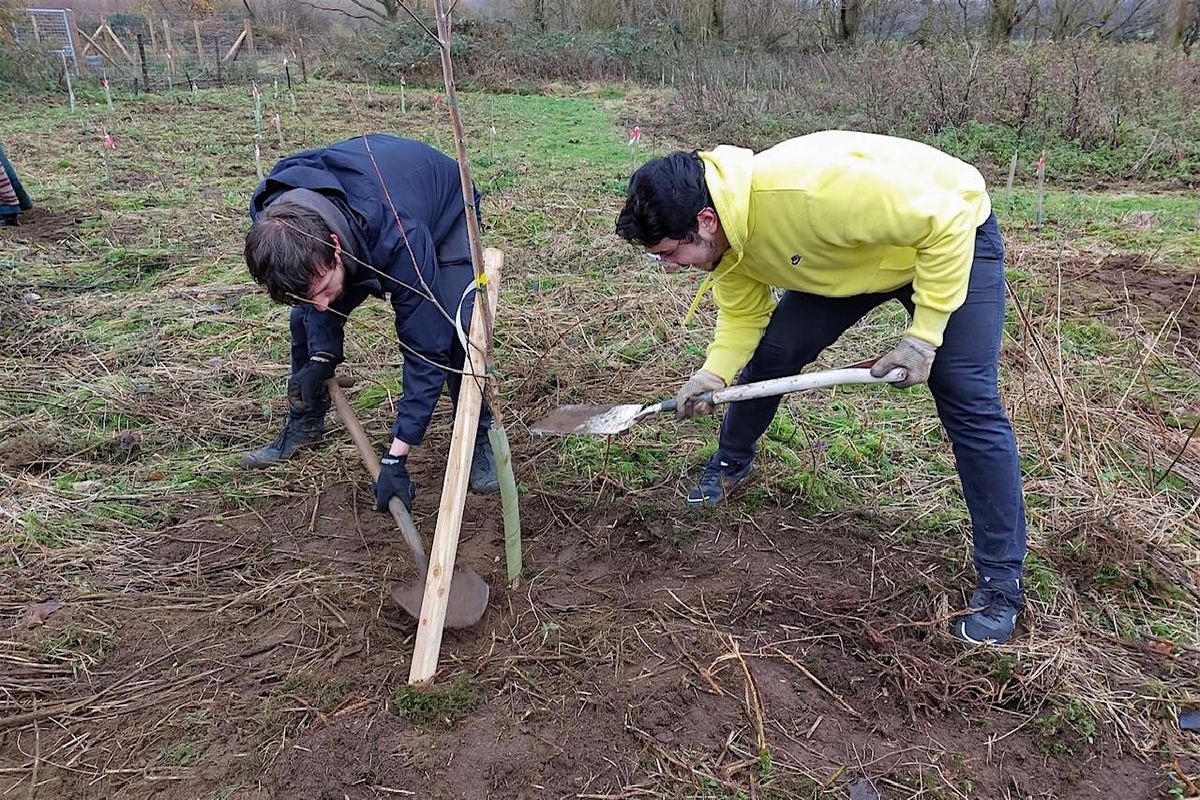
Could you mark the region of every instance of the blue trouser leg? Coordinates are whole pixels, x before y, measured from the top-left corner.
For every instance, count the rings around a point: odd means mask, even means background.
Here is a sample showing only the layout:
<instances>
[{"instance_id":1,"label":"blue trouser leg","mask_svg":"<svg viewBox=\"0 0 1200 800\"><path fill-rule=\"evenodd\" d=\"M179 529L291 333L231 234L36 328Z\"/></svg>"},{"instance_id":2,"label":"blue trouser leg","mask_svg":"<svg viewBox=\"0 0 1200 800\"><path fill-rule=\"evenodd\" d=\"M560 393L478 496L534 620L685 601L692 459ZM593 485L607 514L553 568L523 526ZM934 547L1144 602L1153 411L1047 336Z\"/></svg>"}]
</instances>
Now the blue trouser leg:
<instances>
[{"instance_id":1,"label":"blue trouser leg","mask_svg":"<svg viewBox=\"0 0 1200 800\"><path fill-rule=\"evenodd\" d=\"M980 576L1003 580L1019 579L1026 550L1026 521L1018 453L1012 427L1001 402L998 384L998 360L1005 313L1006 291L1003 274L1003 245L994 216L978 229L967 297L963 305L951 315L928 381L940 418L951 441L965 500L972 520L975 567ZM901 300L911 309L910 297Z\"/></svg>"},{"instance_id":2,"label":"blue trouser leg","mask_svg":"<svg viewBox=\"0 0 1200 800\"><path fill-rule=\"evenodd\" d=\"M289 319L291 369L293 375L306 365L310 357L307 344L308 338L305 319L308 306L302 304L291 307ZM314 418L323 419L332 403L326 394L323 400L317 402L312 412L300 415L294 412L288 412L293 419Z\"/></svg>"},{"instance_id":3,"label":"blue trouser leg","mask_svg":"<svg viewBox=\"0 0 1200 800\"><path fill-rule=\"evenodd\" d=\"M309 358L307 343L307 333L305 325L305 307L301 305L296 305L291 307L289 316L290 350L292 375L296 373L308 362Z\"/></svg>"},{"instance_id":4,"label":"blue trouser leg","mask_svg":"<svg viewBox=\"0 0 1200 800\"><path fill-rule=\"evenodd\" d=\"M841 298L824 297L797 291L787 291L780 300L752 357L736 381L742 384L797 374L845 331L872 309L892 296L888 294L870 294ZM777 396L730 403L722 423L718 450L713 459L744 465L754 458L757 441L767 429L782 399Z\"/></svg>"}]
</instances>

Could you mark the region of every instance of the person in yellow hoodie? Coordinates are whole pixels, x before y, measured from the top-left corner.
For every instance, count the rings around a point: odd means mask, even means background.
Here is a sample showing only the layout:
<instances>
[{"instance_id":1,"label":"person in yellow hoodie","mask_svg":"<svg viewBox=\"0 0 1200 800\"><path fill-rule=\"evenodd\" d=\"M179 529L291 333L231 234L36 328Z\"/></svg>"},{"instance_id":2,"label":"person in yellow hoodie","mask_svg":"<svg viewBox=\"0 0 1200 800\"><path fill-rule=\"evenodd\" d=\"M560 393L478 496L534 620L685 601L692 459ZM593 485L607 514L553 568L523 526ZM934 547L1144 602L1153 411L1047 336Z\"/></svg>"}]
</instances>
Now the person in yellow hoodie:
<instances>
[{"instance_id":1,"label":"person in yellow hoodie","mask_svg":"<svg viewBox=\"0 0 1200 800\"><path fill-rule=\"evenodd\" d=\"M848 131L824 131L792 139L759 153L725 144L707 152L677 152L647 162L632 177L615 232L670 266L689 266L708 272L719 315L706 360L676 394L680 419L713 412L698 396L737 381L745 383L796 374L874 307L895 299L908 310L912 321L902 338L876 360L871 371L879 377L899 366L908 372L900 387L927 383L952 445L973 529L974 559L979 580L966 613L953 621L952 634L967 643L1007 642L1025 601L1022 572L1026 550L1025 512L1016 442L998 390L998 361L1005 306L1002 239L981 174L975 168L932 147L906 139ZM721 427L719 446L686 499L690 506L717 506L750 475L757 442L775 415L780 397L730 403Z\"/></svg>"}]
</instances>

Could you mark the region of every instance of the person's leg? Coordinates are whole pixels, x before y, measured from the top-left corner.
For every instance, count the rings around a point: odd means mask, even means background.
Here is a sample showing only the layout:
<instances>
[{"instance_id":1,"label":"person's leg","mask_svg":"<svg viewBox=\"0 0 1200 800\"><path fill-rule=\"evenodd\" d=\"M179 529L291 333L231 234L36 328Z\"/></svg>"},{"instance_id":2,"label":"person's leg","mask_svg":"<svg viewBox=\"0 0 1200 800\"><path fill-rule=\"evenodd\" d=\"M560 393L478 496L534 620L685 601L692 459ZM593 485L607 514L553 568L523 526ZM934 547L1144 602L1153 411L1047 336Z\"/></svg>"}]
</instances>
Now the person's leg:
<instances>
[{"instance_id":1,"label":"person's leg","mask_svg":"<svg viewBox=\"0 0 1200 800\"><path fill-rule=\"evenodd\" d=\"M956 621L955 634L964 639L1005 641L1010 635L1021 605L1021 578L1026 549L1026 521L1018 453L1012 427L999 396L998 365L1005 310L1006 291L1003 274L1003 245L994 216L977 230L974 258L966 301L950 318L928 382L941 419L951 441L964 496L972 521L974 561L980 580L980 590L972 601L973 609L998 604L993 613L983 611Z\"/></svg>"},{"instance_id":2,"label":"person's leg","mask_svg":"<svg viewBox=\"0 0 1200 800\"><path fill-rule=\"evenodd\" d=\"M845 298L832 298L788 290L780 300L751 359L738 377L737 384L744 384L797 374L845 331L873 308L889 298L884 294L861 295ZM691 490L687 499L688 505L714 505L722 503L728 490L748 476L758 440L769 426L783 398L776 396L730 403L721 425L718 449L705 468L698 485Z\"/></svg>"},{"instance_id":3,"label":"person's leg","mask_svg":"<svg viewBox=\"0 0 1200 800\"><path fill-rule=\"evenodd\" d=\"M241 463L244 468L263 468L291 457L299 448L322 442L325 436L324 418L331 402L327 395L313 412L299 415L289 409L288 419L282 432L269 444L243 454ZM289 318L291 370L293 375L309 361L306 324L307 306L293 306Z\"/></svg>"}]
</instances>

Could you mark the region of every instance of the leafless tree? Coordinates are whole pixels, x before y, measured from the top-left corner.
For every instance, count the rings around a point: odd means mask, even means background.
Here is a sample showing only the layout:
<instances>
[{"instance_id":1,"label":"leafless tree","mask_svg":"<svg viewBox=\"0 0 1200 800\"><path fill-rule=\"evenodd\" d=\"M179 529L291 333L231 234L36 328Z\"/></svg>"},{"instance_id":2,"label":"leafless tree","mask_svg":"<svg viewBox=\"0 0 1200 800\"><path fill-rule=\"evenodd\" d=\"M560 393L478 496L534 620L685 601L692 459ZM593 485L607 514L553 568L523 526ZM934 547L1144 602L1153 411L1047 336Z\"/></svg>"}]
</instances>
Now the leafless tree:
<instances>
[{"instance_id":1,"label":"leafless tree","mask_svg":"<svg viewBox=\"0 0 1200 800\"><path fill-rule=\"evenodd\" d=\"M1185 52L1190 53L1192 48L1200 38L1200 0L1175 0L1166 11L1169 16L1164 21L1162 28L1164 32L1164 40L1171 48L1182 48Z\"/></svg>"},{"instance_id":2,"label":"leafless tree","mask_svg":"<svg viewBox=\"0 0 1200 800\"><path fill-rule=\"evenodd\" d=\"M1087 35L1102 39L1114 36L1129 35L1144 31L1157 24L1161 14L1157 9L1157 0L1051 0L1042 10L1041 25L1054 41L1059 41L1078 36Z\"/></svg>"},{"instance_id":3,"label":"leafless tree","mask_svg":"<svg viewBox=\"0 0 1200 800\"><path fill-rule=\"evenodd\" d=\"M1021 22L1032 12L1037 9L1037 0L990 0L990 5L988 21L988 40L994 44L1002 44L1012 41L1014 31Z\"/></svg>"},{"instance_id":4,"label":"leafless tree","mask_svg":"<svg viewBox=\"0 0 1200 800\"><path fill-rule=\"evenodd\" d=\"M395 25L407 13L405 9L406 3L399 0L342 0L332 6L311 0L301 0L300 5L318 10L338 13L354 19L366 21L381 26ZM412 4L407 7L413 9Z\"/></svg>"}]
</instances>

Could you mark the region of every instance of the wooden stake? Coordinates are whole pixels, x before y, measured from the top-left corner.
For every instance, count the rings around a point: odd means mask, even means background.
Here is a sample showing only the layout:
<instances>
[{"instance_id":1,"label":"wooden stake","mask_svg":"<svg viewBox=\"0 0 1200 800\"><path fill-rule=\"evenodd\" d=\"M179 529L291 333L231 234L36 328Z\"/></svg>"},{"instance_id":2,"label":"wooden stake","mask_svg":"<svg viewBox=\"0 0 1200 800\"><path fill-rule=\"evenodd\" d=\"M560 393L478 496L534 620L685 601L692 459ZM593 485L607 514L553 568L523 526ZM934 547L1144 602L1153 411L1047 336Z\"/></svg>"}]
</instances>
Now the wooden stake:
<instances>
[{"instance_id":1,"label":"wooden stake","mask_svg":"<svg viewBox=\"0 0 1200 800\"><path fill-rule=\"evenodd\" d=\"M253 59L257 59L257 54L254 42L251 20L247 18L244 23L244 32L246 39L246 43L250 57Z\"/></svg>"},{"instance_id":2,"label":"wooden stake","mask_svg":"<svg viewBox=\"0 0 1200 800\"><path fill-rule=\"evenodd\" d=\"M203 63L204 55L200 30L199 21L197 20L193 20L193 24L195 39L196 51L198 62Z\"/></svg>"},{"instance_id":3,"label":"wooden stake","mask_svg":"<svg viewBox=\"0 0 1200 800\"><path fill-rule=\"evenodd\" d=\"M164 17L163 22L164 45L168 60L169 74L175 76L175 52L169 20Z\"/></svg>"},{"instance_id":4,"label":"wooden stake","mask_svg":"<svg viewBox=\"0 0 1200 800\"><path fill-rule=\"evenodd\" d=\"M224 61L228 61L235 56L238 51L245 40L248 28L240 34L222 60Z\"/></svg>"},{"instance_id":5,"label":"wooden stake","mask_svg":"<svg viewBox=\"0 0 1200 800\"><path fill-rule=\"evenodd\" d=\"M143 89L148 92L150 88L149 84L148 69L145 51L144 38L142 33L138 31L136 39L140 62L143 85Z\"/></svg>"},{"instance_id":6,"label":"wooden stake","mask_svg":"<svg viewBox=\"0 0 1200 800\"><path fill-rule=\"evenodd\" d=\"M1040 233L1044 218L1044 202L1045 170L1046 156L1044 149L1038 161L1036 170L1037 182L1036 217L1036 228Z\"/></svg>"},{"instance_id":7,"label":"wooden stake","mask_svg":"<svg viewBox=\"0 0 1200 800\"><path fill-rule=\"evenodd\" d=\"M471 246L472 262L478 282L486 279L480 224L476 212L474 190L466 148L465 135L455 83L451 51L452 37L450 13L444 0L432 0L437 22L437 33L447 106L451 123L466 214L468 237ZM509 570L514 577L520 570L520 518L510 451L504 459L503 467L508 473L500 476L507 548L510 558L514 553L519 557L515 565L510 559ZM508 441L504 428L503 411L494 380L485 380L482 388L487 397L492 416L492 429L498 432L497 437L488 436L493 441L506 446ZM491 307L484 293L477 292L478 307L484 323L482 350L486 363L485 375L493 375L491 350L494 322ZM514 490L507 491L506 486Z\"/></svg>"},{"instance_id":8,"label":"wooden stake","mask_svg":"<svg viewBox=\"0 0 1200 800\"><path fill-rule=\"evenodd\" d=\"M79 56L86 56L90 48L95 47L100 50L99 46L93 41L92 36L97 38L102 30L103 26L99 27L90 37L81 29L76 26L76 30L78 34L88 42L80 52Z\"/></svg>"},{"instance_id":9,"label":"wooden stake","mask_svg":"<svg viewBox=\"0 0 1200 800\"><path fill-rule=\"evenodd\" d=\"M1015 175L1018 162L1018 157L1019 151L1015 150L1012 158L1010 162L1007 180L1007 201L1011 209L1011 207Z\"/></svg>"},{"instance_id":10,"label":"wooden stake","mask_svg":"<svg viewBox=\"0 0 1200 800\"><path fill-rule=\"evenodd\" d=\"M454 566L482 400L481 384L486 383L488 337L482 307L486 301L495 307L503 264L503 252L489 247L484 253L484 270L488 299L484 300L485 292L477 292L470 330L468 353L464 363L465 376L462 381L430 558L430 562L409 679L410 684L430 680L436 672L442 638L450 581Z\"/></svg>"},{"instance_id":11,"label":"wooden stake","mask_svg":"<svg viewBox=\"0 0 1200 800\"><path fill-rule=\"evenodd\" d=\"M83 55L86 55L86 49L95 48L99 54L105 58L115 67L121 67L121 64L112 56L82 30L77 28L76 32L88 43Z\"/></svg>"},{"instance_id":12,"label":"wooden stake","mask_svg":"<svg viewBox=\"0 0 1200 800\"><path fill-rule=\"evenodd\" d=\"M67 86L69 98L69 104L71 112L75 112L76 108L76 100L73 88L70 71L66 60L65 53L60 51L64 70L64 75Z\"/></svg>"},{"instance_id":13,"label":"wooden stake","mask_svg":"<svg viewBox=\"0 0 1200 800\"><path fill-rule=\"evenodd\" d=\"M134 63L134 58L125 47L115 33L107 23L107 21L105 21L103 28L108 35L126 58L129 63Z\"/></svg>"}]
</instances>

